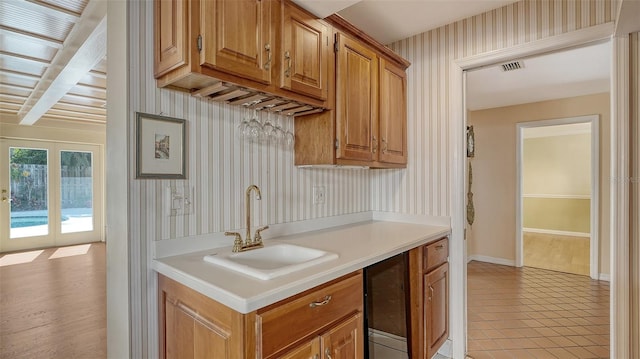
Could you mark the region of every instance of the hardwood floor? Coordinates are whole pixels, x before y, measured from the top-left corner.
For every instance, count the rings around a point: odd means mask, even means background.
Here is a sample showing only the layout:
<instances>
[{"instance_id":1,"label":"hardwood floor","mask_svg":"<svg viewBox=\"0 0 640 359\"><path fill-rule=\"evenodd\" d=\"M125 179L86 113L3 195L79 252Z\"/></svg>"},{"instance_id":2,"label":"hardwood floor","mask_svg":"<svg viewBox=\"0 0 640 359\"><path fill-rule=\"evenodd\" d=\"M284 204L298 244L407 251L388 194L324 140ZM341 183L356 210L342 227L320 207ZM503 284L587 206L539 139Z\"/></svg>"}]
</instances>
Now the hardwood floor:
<instances>
[{"instance_id":1,"label":"hardwood floor","mask_svg":"<svg viewBox=\"0 0 640 359\"><path fill-rule=\"evenodd\" d=\"M556 235L523 232L523 258L525 266L583 275L590 276L590 241L589 237L580 237Z\"/></svg>"},{"instance_id":2,"label":"hardwood floor","mask_svg":"<svg viewBox=\"0 0 640 359\"><path fill-rule=\"evenodd\" d=\"M22 253L0 254L0 359L19 358L106 358L106 280L105 247L104 243L93 243L86 245L48 249ZM28 263L11 264L22 259L34 259Z\"/></svg>"}]
</instances>

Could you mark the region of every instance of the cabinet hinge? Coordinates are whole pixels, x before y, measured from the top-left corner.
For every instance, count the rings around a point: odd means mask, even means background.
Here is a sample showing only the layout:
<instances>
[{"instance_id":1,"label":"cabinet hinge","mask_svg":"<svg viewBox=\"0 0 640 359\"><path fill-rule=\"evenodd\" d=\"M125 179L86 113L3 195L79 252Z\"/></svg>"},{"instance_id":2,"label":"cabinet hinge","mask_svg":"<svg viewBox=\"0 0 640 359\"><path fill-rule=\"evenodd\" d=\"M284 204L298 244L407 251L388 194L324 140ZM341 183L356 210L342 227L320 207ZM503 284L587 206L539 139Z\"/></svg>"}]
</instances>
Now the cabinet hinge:
<instances>
[{"instance_id":1,"label":"cabinet hinge","mask_svg":"<svg viewBox=\"0 0 640 359\"><path fill-rule=\"evenodd\" d=\"M339 149L339 139L335 139L335 149Z\"/></svg>"},{"instance_id":2,"label":"cabinet hinge","mask_svg":"<svg viewBox=\"0 0 640 359\"><path fill-rule=\"evenodd\" d=\"M338 42L338 34L335 34L334 37L334 52L338 52L339 47Z\"/></svg>"},{"instance_id":3,"label":"cabinet hinge","mask_svg":"<svg viewBox=\"0 0 640 359\"><path fill-rule=\"evenodd\" d=\"M198 52L201 52L202 50L202 36L200 35L198 35L197 40L197 46Z\"/></svg>"}]
</instances>

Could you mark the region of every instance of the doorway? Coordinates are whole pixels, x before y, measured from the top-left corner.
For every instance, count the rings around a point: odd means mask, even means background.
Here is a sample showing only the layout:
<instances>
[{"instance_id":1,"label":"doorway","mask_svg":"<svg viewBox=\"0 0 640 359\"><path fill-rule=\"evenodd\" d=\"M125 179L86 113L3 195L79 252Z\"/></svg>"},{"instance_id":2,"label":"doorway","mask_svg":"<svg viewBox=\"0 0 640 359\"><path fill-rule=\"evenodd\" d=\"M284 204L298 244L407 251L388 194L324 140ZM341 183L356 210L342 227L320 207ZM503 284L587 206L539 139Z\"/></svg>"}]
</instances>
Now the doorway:
<instances>
[{"instance_id":1,"label":"doorway","mask_svg":"<svg viewBox=\"0 0 640 359\"><path fill-rule=\"evenodd\" d=\"M2 204L0 208L0 215L2 226L0 237L0 252L17 251L23 250L101 241L103 237L102 224L102 173L100 146L57 142L13 140L0 140L0 156L6 159L0 169L0 184L2 192Z\"/></svg>"},{"instance_id":2,"label":"doorway","mask_svg":"<svg viewBox=\"0 0 640 359\"><path fill-rule=\"evenodd\" d=\"M551 120L517 123L517 205L516 266L529 266L588 276L594 279L600 279L599 246L600 193L599 182L600 163L599 136L599 115L591 115Z\"/></svg>"},{"instance_id":3,"label":"doorway","mask_svg":"<svg viewBox=\"0 0 640 359\"><path fill-rule=\"evenodd\" d=\"M478 166L477 165L478 154L488 151L487 147L482 145L482 141L478 141L478 139L482 140L482 136L485 136L484 140L488 140L494 143L503 142L508 142L510 148L506 151L494 151L502 156L502 160L498 161L502 165L513 158L513 169L506 171L506 176L498 177L498 182L507 177L513 178L510 186L506 185L502 181L503 186L499 189L498 196L491 196L491 201L503 195L511 196L514 198L509 201L513 207L510 211L501 212L489 211L485 209L484 214L488 213L495 219L505 222L510 222L513 227L510 237L511 244L503 245L495 245L494 248L507 254L511 257L486 254L484 259L494 260L492 259L503 259L502 263L498 261L493 261L493 263L515 267L517 259L516 254L516 213L515 205L517 196L516 185L515 155L516 143L516 127L514 124L511 128L503 129L503 132L485 132L484 135L482 130L478 131L476 126L475 131L476 136L475 147L476 157L470 160L473 164L473 187L474 191L473 196L475 202L481 194L476 191L483 191L486 189L477 183ZM608 142L608 132L610 127L609 123L611 96L608 89L599 94L587 95L581 95L599 97L599 101L605 102L606 107L603 111L607 117L605 122L600 124L601 128L607 133L601 133L606 142L601 144L602 148L609 150L610 146ZM566 115L551 114L551 111L541 110L535 101L526 106L526 112L530 114L534 113L538 115L537 119L559 118ZM467 179L466 165L462 162L457 164L457 170L458 178L463 180ZM463 88L469 85L469 73L465 71L462 75L461 83ZM490 68L489 59L482 59L484 60L474 62L475 66L486 66ZM499 56L487 56L492 59L494 64L496 63L500 64L500 61L506 61L507 58ZM474 67L469 60L469 63L459 62L459 67L463 69L470 69ZM478 208L476 208L475 216L476 222L482 214L482 210L478 214ZM579 115L592 113L596 112L584 112L583 109L575 113ZM469 243L469 236L467 236L467 242L464 244L468 247L473 247L473 243ZM466 209L466 206L460 206L456 212L465 213L460 209ZM459 128L458 130L459 141L464 139ZM495 233L500 227L493 226L489 226ZM607 85L609 82L609 66L607 66ZM495 81L485 81L494 85L500 81L496 79ZM608 251L605 250L605 259L608 263ZM540 99L539 102L550 101L554 101L551 99ZM610 53L609 49L602 52L608 56ZM464 181L456 187L464 188ZM472 319L468 316L464 323L468 323ZM511 56L519 56L518 51L515 51ZM463 121L461 125L474 124ZM519 121L532 121L535 119L524 119ZM606 269L607 266L605 262L601 267ZM535 51L528 52L524 51L523 52L529 54L535 53ZM470 118L467 112L463 118ZM522 315L514 311L514 316ZM606 311L610 310L608 301ZM465 283L467 283L466 272L465 268ZM460 192L457 196L461 196L464 192ZM512 119L516 116L511 116L511 121L516 122ZM608 244L604 244L602 247L606 248ZM561 107L563 106L556 106L556 110ZM608 204L608 198L605 198L606 203ZM520 222L517 227L522 227ZM472 335L467 330L468 336ZM499 176L505 174L500 172ZM507 218L511 215L513 219ZM469 230L467 227L467 234L469 234ZM469 311L468 315L473 314ZM510 105L504 105L506 108ZM489 118L496 116L487 116ZM465 97L465 101L469 100ZM608 233L606 231L600 233ZM466 290L470 290L467 286ZM468 300L472 300L470 296ZM615 319L613 324L615 327ZM544 46L539 47L544 49ZM609 156L602 156L604 158ZM607 285L609 283L603 282ZM608 215L604 218L608 218Z\"/></svg>"}]
</instances>

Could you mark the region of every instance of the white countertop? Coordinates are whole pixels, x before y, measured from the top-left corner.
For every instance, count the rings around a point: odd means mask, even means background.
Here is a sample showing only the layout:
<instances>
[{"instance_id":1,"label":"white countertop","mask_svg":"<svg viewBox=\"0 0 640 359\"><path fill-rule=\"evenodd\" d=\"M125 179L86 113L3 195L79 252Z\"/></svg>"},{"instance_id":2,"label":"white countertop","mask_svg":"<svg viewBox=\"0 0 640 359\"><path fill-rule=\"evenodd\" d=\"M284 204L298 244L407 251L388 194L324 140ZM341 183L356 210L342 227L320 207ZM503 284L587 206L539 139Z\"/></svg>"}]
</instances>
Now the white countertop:
<instances>
[{"instance_id":1,"label":"white countertop","mask_svg":"<svg viewBox=\"0 0 640 359\"><path fill-rule=\"evenodd\" d=\"M265 281L253 278L204 261L202 257L216 250L208 250L153 260L153 268L158 272L189 287L241 313L248 313L375 263L395 255L440 238L450 233L450 227L379 221L371 221L282 237L264 242L284 242L336 253L340 256L337 259L286 275Z\"/></svg>"}]
</instances>

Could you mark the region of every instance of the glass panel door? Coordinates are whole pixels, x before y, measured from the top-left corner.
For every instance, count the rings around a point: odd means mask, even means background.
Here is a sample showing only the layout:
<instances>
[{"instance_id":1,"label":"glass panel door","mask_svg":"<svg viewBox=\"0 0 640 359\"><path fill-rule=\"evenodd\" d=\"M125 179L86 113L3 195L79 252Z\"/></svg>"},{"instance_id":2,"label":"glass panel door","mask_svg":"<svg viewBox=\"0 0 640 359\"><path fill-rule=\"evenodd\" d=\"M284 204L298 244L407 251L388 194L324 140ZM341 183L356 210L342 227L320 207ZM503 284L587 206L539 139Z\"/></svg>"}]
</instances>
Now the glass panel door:
<instances>
[{"instance_id":1,"label":"glass panel door","mask_svg":"<svg viewBox=\"0 0 640 359\"><path fill-rule=\"evenodd\" d=\"M23 249L45 247L54 245L54 240L52 236L54 232L53 208L52 195L50 189L52 178L52 145L48 143L11 140L0 140L0 187L2 198L0 205L0 252L14 251Z\"/></svg>"},{"instance_id":2,"label":"glass panel door","mask_svg":"<svg viewBox=\"0 0 640 359\"><path fill-rule=\"evenodd\" d=\"M60 173L61 179L60 186L61 212L60 216L61 222L61 233L85 232L93 230L93 172L92 170L93 156L91 152L74 151L66 151L60 151Z\"/></svg>"},{"instance_id":3,"label":"glass panel door","mask_svg":"<svg viewBox=\"0 0 640 359\"><path fill-rule=\"evenodd\" d=\"M0 252L14 251L55 246L63 246L104 240L103 213L103 190L101 152L101 147L97 145L58 143L38 141L0 140L0 186L2 201L0 205Z\"/></svg>"},{"instance_id":4,"label":"glass panel door","mask_svg":"<svg viewBox=\"0 0 640 359\"><path fill-rule=\"evenodd\" d=\"M10 239L17 238L43 236L49 233L48 183L48 149L9 147L9 159L10 183L9 187L10 199Z\"/></svg>"}]
</instances>

